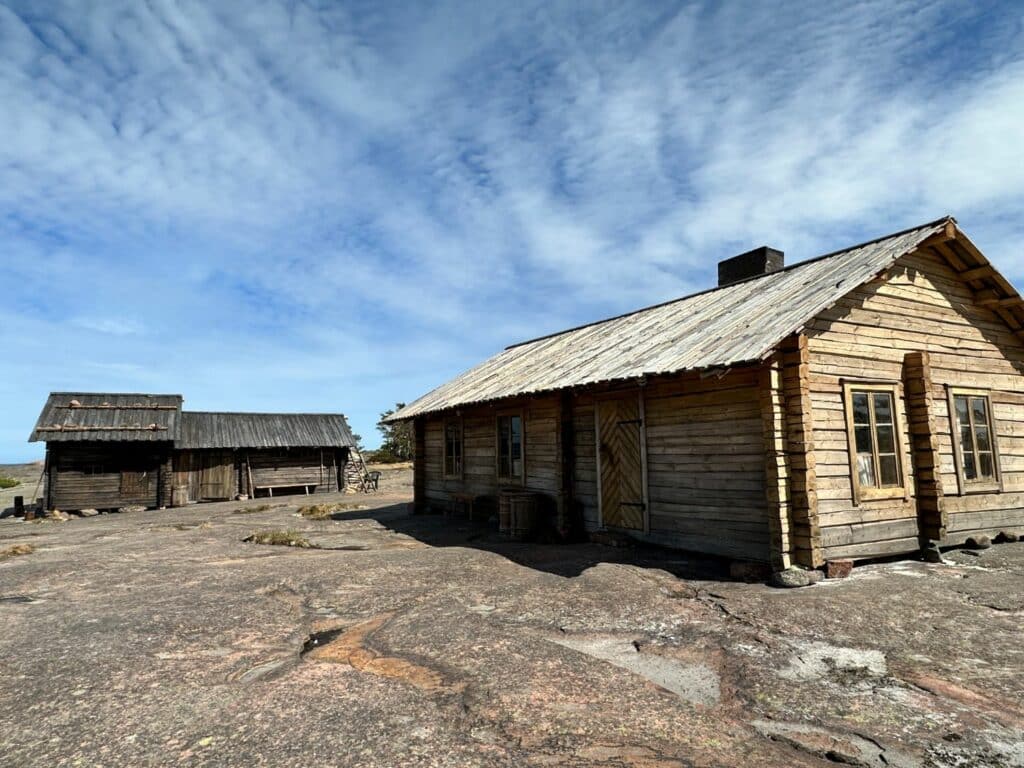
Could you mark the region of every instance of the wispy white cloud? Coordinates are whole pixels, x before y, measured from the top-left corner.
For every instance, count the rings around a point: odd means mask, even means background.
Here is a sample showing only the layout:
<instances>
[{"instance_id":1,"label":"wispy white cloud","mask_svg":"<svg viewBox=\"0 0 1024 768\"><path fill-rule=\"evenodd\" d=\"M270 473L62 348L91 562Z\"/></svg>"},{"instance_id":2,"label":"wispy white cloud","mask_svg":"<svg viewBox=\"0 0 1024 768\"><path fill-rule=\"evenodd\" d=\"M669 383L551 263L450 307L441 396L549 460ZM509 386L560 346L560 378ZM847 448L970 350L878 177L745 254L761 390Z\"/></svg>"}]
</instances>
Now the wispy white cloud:
<instances>
[{"instance_id":1,"label":"wispy white cloud","mask_svg":"<svg viewBox=\"0 0 1024 768\"><path fill-rule=\"evenodd\" d=\"M506 343L708 286L716 260L767 241L798 259L950 212L1011 276L1022 272L1024 166L1018 159L1024 115L1024 26L1019 8L949 2L553 4L547 3L319 4L270 0L234 4L171 0L39 4L0 1L0 238L0 280L17 288L0 307L0 333L16 374L0 379L0 393L27 429L45 388L145 388L183 391L192 407L343 409L368 438L377 413L394 400L411 398ZM23 447L5 443L0 455L24 455Z\"/></svg>"}]
</instances>

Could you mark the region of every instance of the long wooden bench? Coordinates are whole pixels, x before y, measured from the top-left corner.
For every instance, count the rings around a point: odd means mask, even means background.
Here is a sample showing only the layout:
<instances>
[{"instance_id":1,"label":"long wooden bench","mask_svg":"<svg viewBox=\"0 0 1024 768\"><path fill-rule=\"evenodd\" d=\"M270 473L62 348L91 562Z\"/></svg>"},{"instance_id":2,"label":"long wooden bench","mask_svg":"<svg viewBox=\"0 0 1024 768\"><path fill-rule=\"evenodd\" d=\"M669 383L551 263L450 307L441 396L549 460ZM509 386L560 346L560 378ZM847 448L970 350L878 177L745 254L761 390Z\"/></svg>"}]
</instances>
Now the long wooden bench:
<instances>
[{"instance_id":1,"label":"long wooden bench","mask_svg":"<svg viewBox=\"0 0 1024 768\"><path fill-rule=\"evenodd\" d=\"M312 483L304 484L302 483L290 483L286 484L264 485L254 485L254 498L255 496L255 492L262 490L266 490L272 499L274 489L287 488L304 488L305 492L305 495L310 495L310 488L314 488L314 493L318 483Z\"/></svg>"}]
</instances>

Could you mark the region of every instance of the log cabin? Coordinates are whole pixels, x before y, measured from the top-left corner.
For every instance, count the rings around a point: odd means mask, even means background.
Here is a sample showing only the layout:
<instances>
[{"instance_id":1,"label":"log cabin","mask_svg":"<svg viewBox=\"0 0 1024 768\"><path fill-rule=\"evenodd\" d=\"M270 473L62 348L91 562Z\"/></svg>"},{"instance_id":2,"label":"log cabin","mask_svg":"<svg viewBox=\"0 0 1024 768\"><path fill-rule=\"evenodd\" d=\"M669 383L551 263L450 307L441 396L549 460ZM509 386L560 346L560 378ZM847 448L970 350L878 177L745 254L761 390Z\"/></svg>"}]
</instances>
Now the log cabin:
<instances>
[{"instance_id":1,"label":"log cabin","mask_svg":"<svg viewBox=\"0 0 1024 768\"><path fill-rule=\"evenodd\" d=\"M577 518L589 531L610 530L659 544L770 565L818 567L831 559L868 559L963 543L968 537L1024 530L1024 300L949 217L787 267L780 251L764 247L719 263L719 286L701 293L515 345L397 411L390 420L412 422L415 441L415 503L418 509L444 508L516 489L544 495L562 520Z\"/></svg>"},{"instance_id":2,"label":"log cabin","mask_svg":"<svg viewBox=\"0 0 1024 768\"><path fill-rule=\"evenodd\" d=\"M356 444L343 414L299 414L200 412L182 410L182 395L51 392L29 440L46 442L44 507L50 510L112 509L130 506L153 508L235 498L336 491L345 488L345 467Z\"/></svg>"}]
</instances>

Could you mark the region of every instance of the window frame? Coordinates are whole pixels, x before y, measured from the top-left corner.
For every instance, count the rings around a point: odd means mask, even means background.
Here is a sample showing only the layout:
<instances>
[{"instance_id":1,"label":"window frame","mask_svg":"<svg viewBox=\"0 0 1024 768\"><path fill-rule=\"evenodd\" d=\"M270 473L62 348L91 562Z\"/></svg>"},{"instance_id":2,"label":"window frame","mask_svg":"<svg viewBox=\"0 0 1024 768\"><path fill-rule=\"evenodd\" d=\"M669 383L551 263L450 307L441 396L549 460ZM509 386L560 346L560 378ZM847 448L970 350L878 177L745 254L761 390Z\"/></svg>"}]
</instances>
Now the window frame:
<instances>
[{"instance_id":1,"label":"window frame","mask_svg":"<svg viewBox=\"0 0 1024 768\"><path fill-rule=\"evenodd\" d=\"M526 476L526 419L522 409L512 409L497 412L495 416L495 471L497 481L501 483L524 485ZM503 476L501 465L501 437L500 426L502 418L518 417L520 421L521 476ZM510 449L510 472L511 470L511 447Z\"/></svg>"},{"instance_id":2,"label":"window frame","mask_svg":"<svg viewBox=\"0 0 1024 768\"><path fill-rule=\"evenodd\" d=\"M464 423L461 415L453 415L445 418L442 425L442 472L445 480L460 480L464 478L465 456ZM450 425L456 426L458 433L459 455L458 472L449 474L448 467L449 454L448 447L448 429Z\"/></svg>"},{"instance_id":3,"label":"window frame","mask_svg":"<svg viewBox=\"0 0 1024 768\"><path fill-rule=\"evenodd\" d=\"M980 493L1001 493L1004 489L1000 458L1000 453L992 404L991 391L973 388L958 387L946 384L949 429L952 443L954 463L958 486L958 495L964 495ZM956 396L980 397L985 400L995 477L991 479L968 480L965 474L962 455L962 445L959 422L956 413L955 400ZM977 449L975 445L974 453L977 462ZM973 427L973 416L970 421Z\"/></svg>"},{"instance_id":4,"label":"window frame","mask_svg":"<svg viewBox=\"0 0 1024 768\"><path fill-rule=\"evenodd\" d=\"M909 485L911 480L905 451L899 407L901 400L901 384L897 382L888 382L853 380L842 380L842 389L848 448L849 464L854 505L876 501L909 500L910 496ZM878 487L861 485L858 471L855 426L852 400L854 392L881 393L889 394L892 399L892 413L897 465L900 481L899 485ZM876 461L876 477L879 477L877 435L877 429L873 428L872 438L874 450L873 455Z\"/></svg>"}]
</instances>

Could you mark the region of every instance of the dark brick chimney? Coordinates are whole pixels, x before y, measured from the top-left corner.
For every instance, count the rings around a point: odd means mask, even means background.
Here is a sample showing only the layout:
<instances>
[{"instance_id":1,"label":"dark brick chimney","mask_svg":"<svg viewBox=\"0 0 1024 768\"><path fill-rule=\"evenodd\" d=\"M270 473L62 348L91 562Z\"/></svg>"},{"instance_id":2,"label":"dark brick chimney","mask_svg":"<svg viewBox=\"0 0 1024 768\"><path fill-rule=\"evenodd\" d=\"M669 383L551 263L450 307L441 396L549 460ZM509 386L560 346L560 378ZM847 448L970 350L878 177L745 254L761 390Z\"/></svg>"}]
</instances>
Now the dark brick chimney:
<instances>
[{"instance_id":1,"label":"dark brick chimney","mask_svg":"<svg viewBox=\"0 0 1024 768\"><path fill-rule=\"evenodd\" d=\"M784 268L784 252L765 246L763 246L719 262L718 267L718 285L721 287L745 280L752 277L768 274Z\"/></svg>"}]
</instances>

